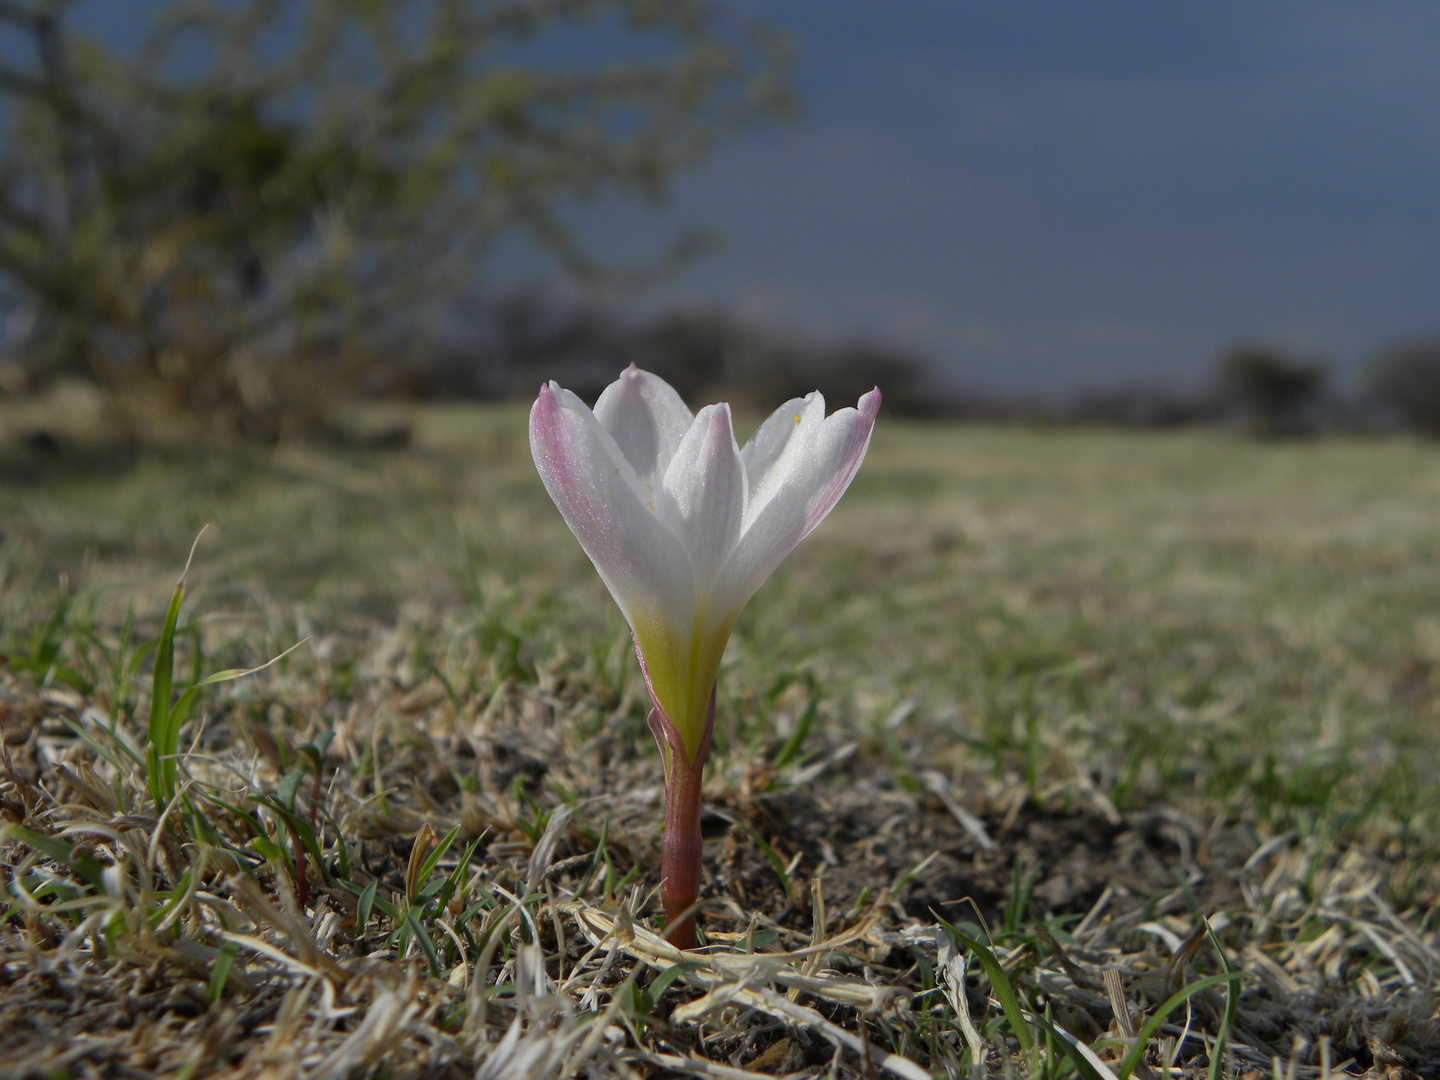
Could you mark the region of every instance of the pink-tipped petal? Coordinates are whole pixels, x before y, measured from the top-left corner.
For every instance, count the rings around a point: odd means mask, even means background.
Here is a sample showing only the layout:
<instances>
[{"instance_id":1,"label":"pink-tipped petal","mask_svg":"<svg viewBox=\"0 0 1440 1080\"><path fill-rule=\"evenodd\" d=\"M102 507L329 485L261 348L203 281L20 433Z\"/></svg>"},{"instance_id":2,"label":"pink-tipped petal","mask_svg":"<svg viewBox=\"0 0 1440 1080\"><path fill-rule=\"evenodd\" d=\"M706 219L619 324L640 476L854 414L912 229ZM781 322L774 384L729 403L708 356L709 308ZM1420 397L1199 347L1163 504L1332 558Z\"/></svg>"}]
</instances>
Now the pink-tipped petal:
<instances>
[{"instance_id":1,"label":"pink-tipped petal","mask_svg":"<svg viewBox=\"0 0 1440 1080\"><path fill-rule=\"evenodd\" d=\"M790 552L829 513L849 485L864 458L882 398L878 388L861 397L858 407L842 409L826 418L786 470L782 480L750 520L717 581L715 589L716 605L738 610Z\"/></svg>"},{"instance_id":2,"label":"pink-tipped petal","mask_svg":"<svg viewBox=\"0 0 1440 1080\"><path fill-rule=\"evenodd\" d=\"M577 396L552 384L542 388L530 416L530 437L535 465L548 491L631 625L688 622L693 605L693 577L683 544L660 519L624 453Z\"/></svg>"},{"instance_id":3,"label":"pink-tipped petal","mask_svg":"<svg viewBox=\"0 0 1440 1080\"><path fill-rule=\"evenodd\" d=\"M881 391L877 387L861 397L855 410L842 409L826 419L819 432L811 456L810 479L829 475L816 494L807 501L807 514L804 535L808 535L834 507L857 473L866 453L882 401Z\"/></svg>"}]
</instances>

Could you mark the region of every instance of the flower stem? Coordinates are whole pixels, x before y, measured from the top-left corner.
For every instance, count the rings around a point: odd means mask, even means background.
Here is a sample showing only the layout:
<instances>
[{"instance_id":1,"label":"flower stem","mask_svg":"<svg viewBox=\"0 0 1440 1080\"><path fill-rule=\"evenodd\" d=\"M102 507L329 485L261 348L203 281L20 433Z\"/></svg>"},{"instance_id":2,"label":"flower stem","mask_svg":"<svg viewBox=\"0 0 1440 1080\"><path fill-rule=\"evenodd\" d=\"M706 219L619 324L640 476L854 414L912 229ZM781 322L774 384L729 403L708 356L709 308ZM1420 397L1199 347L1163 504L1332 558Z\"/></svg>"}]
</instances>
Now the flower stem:
<instances>
[{"instance_id":1,"label":"flower stem","mask_svg":"<svg viewBox=\"0 0 1440 1080\"><path fill-rule=\"evenodd\" d=\"M657 703L648 717L649 727L659 746L665 766L665 822L661 850L661 897L665 920L665 938L678 949L689 950L697 947L696 924L694 909L698 897L703 849L701 833L701 796L703 772L710 745L714 718L715 694L712 688L708 715L701 739L693 759L688 756L683 739Z\"/></svg>"},{"instance_id":2,"label":"flower stem","mask_svg":"<svg viewBox=\"0 0 1440 1080\"><path fill-rule=\"evenodd\" d=\"M699 891L701 863L703 849L700 824L701 790L704 756L698 755L693 763L685 762L683 751L675 756L665 793L665 822L661 853L661 893L666 925L665 938L682 951L697 947L694 907Z\"/></svg>"}]
</instances>

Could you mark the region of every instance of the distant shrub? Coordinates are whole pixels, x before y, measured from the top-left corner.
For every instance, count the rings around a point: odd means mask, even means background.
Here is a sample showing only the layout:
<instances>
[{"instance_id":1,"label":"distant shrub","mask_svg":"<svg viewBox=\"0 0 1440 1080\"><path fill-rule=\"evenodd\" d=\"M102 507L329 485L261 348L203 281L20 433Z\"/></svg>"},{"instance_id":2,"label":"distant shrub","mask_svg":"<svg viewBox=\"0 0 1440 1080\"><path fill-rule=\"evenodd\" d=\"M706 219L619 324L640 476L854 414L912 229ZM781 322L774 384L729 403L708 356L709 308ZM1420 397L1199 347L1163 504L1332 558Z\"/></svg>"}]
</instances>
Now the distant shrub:
<instances>
[{"instance_id":1,"label":"distant shrub","mask_svg":"<svg viewBox=\"0 0 1440 1080\"><path fill-rule=\"evenodd\" d=\"M1363 389L1368 400L1396 422L1414 431L1433 437L1440 437L1440 338L1401 343L1380 354L1368 365L1363 378Z\"/></svg>"},{"instance_id":2,"label":"distant shrub","mask_svg":"<svg viewBox=\"0 0 1440 1080\"><path fill-rule=\"evenodd\" d=\"M1296 360L1277 347L1244 343L1229 350L1217 362L1215 378L1216 404L1220 411L1242 420L1262 435L1302 434L1312 431L1317 426L1316 417L1327 387L1328 370L1324 362Z\"/></svg>"}]
</instances>

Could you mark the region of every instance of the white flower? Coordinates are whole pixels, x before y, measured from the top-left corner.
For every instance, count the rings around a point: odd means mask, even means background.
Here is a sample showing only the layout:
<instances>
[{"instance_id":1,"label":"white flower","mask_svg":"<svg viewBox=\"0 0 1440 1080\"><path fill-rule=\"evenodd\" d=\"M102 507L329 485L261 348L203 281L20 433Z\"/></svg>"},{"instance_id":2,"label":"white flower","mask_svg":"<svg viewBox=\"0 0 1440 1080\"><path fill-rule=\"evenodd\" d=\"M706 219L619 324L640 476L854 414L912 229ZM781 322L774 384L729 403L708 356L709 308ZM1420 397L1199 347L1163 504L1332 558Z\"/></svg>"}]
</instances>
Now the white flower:
<instances>
[{"instance_id":1,"label":"white flower","mask_svg":"<svg viewBox=\"0 0 1440 1080\"><path fill-rule=\"evenodd\" d=\"M742 449L736 446L728 404L708 405L693 415L666 381L632 366L603 391L592 412L576 395L552 382L542 388L529 418L532 454L545 486L630 624L653 697L693 760L701 745L721 657L740 609L781 561L828 514L855 475L867 449L881 399L878 388L827 418L820 392L788 401L764 423Z\"/></svg>"}]
</instances>

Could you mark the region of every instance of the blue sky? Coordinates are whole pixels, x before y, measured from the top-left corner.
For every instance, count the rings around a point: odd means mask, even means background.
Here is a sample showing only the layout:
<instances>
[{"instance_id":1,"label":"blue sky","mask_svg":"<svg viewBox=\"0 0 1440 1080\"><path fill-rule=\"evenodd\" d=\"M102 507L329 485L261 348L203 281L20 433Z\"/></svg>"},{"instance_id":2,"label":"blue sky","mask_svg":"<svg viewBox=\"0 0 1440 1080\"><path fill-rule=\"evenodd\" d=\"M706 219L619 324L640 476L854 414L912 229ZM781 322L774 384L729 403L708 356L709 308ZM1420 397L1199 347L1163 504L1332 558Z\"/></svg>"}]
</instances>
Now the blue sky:
<instances>
[{"instance_id":1,"label":"blue sky","mask_svg":"<svg viewBox=\"0 0 1440 1080\"><path fill-rule=\"evenodd\" d=\"M1220 350L1237 341L1265 341L1335 362L1340 375L1399 338L1440 333L1440 5L1431 3L1211 2L1004 3L759 0L748 7L789 32L796 45L795 83L804 107L803 123L748 135L676 188L675 219L709 221L730 239L726 252L689 272L670 295L727 301L773 320L825 335L863 334L909 341L933 354L957 383L1004 391L1062 395L1081 385L1200 383Z\"/></svg>"},{"instance_id":2,"label":"blue sky","mask_svg":"<svg viewBox=\"0 0 1440 1080\"><path fill-rule=\"evenodd\" d=\"M830 339L858 335L913 344L933 357L956 386L1060 397L1083 385L1199 385L1219 351L1238 341L1263 341L1334 362L1341 376L1396 339L1440 334L1440 7L1431 0L1269 0L1055 2L954 0L735 0L732 9L782 29L793 41L801 120L744 133L679 183L659 217L605 203L590 210L589 233L605 251L634 252L681 222L716 228L728 243L651 300L726 303L772 323ZM155 0L86 0L79 11L109 34ZM498 275L533 264L513 257L494 268Z\"/></svg>"}]
</instances>

